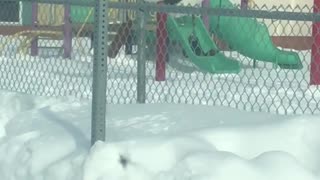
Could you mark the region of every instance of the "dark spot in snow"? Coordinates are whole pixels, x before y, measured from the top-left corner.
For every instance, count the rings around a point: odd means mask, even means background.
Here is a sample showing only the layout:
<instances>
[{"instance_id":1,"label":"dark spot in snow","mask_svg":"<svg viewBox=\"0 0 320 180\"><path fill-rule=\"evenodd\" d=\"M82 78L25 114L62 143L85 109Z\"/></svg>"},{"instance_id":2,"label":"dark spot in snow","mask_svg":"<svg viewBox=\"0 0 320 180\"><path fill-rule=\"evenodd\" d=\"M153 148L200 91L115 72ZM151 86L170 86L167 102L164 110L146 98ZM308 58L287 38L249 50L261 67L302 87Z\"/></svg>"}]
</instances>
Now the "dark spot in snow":
<instances>
[{"instance_id":1,"label":"dark spot in snow","mask_svg":"<svg viewBox=\"0 0 320 180\"><path fill-rule=\"evenodd\" d=\"M128 158L122 155L121 156L120 154L119 161L123 168L126 168L129 162Z\"/></svg>"}]
</instances>

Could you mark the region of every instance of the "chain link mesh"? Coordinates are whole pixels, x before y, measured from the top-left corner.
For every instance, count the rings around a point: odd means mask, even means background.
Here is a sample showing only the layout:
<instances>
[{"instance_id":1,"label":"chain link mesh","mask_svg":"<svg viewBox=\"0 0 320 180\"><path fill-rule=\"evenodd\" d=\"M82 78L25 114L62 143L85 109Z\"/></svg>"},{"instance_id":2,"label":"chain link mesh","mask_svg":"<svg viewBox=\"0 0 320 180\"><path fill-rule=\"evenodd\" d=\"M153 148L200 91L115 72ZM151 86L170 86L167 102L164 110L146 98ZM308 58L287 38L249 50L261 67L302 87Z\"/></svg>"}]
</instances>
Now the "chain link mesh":
<instances>
[{"instance_id":1,"label":"chain link mesh","mask_svg":"<svg viewBox=\"0 0 320 180\"><path fill-rule=\"evenodd\" d=\"M318 113L320 104L320 92L317 85L310 86L310 82L316 83L320 78L320 73L316 64L310 63L319 60L319 24L309 21L286 20L264 17L255 18L238 16L234 13L232 16L202 15L193 14L179 9L181 5L190 5L188 1L175 2L177 12L130 8L109 8L107 19L109 23L108 32L108 46L107 103L136 103L139 89L137 79L142 75L145 82L145 103L179 103L226 106L251 111L260 111L284 114ZM76 5L10 1L0 1L0 89L49 96L75 96L81 98L90 98L92 87L93 32L94 14L93 7ZM258 5L251 1L247 9L265 12L294 12L298 14L311 13L316 9L310 5L296 6L276 6ZM240 4L234 4L226 0L210 0L209 7L240 9ZM120 2L112 0L122 7L135 2L130 0ZM142 72L138 72L138 64L143 62L145 68ZM191 7L201 6L200 0ZM162 3L154 3L153 7L160 7ZM144 43L139 42L143 35Z\"/></svg>"},{"instance_id":2,"label":"chain link mesh","mask_svg":"<svg viewBox=\"0 0 320 180\"><path fill-rule=\"evenodd\" d=\"M87 98L91 97L92 68L92 52L90 39L92 34L92 19L88 18L86 14L89 13L89 8L58 4L30 2L25 1L21 2L17 1L0 1L1 10L0 25L0 85L1 89L38 95L53 96L75 96L81 98ZM18 17L13 19L10 17Z\"/></svg>"},{"instance_id":3,"label":"chain link mesh","mask_svg":"<svg viewBox=\"0 0 320 180\"><path fill-rule=\"evenodd\" d=\"M143 29L146 37L145 55L146 71L145 75L146 81L146 103L180 103L227 106L250 111L260 111L284 114L318 113L319 109L319 86L310 86L310 65L312 57L311 46L315 43L312 34L313 22L309 21L281 20L277 19L216 16L209 17L209 24L203 23L201 16L183 12L178 13L166 12L147 12L145 16L147 22ZM110 58L109 72L108 102L115 103L132 103L136 101L136 87L138 54L139 50L135 49L138 45L136 40L138 32L142 30L137 26L140 22L139 17L126 21L131 24L126 32L121 29L116 33L123 38L114 38L113 43L117 42L122 45L116 56ZM313 12L313 6L294 7L290 6L269 7L252 4L247 7L251 10L309 13ZM240 4L234 5L224 0L219 7L240 8ZM109 46L109 51L116 50ZM125 45L131 42L131 47ZM195 6L200 4L191 4Z\"/></svg>"}]
</instances>

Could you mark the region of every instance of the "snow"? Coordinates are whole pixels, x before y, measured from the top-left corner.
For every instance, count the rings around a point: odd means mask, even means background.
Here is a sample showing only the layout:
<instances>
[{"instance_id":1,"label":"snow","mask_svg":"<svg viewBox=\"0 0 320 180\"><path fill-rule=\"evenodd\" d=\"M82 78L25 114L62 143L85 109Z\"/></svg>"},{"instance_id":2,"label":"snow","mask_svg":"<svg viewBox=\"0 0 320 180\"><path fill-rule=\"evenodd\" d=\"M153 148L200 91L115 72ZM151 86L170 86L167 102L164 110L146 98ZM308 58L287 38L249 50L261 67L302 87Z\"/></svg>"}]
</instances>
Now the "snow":
<instances>
[{"instance_id":1,"label":"snow","mask_svg":"<svg viewBox=\"0 0 320 180\"><path fill-rule=\"evenodd\" d=\"M301 180L314 180L319 178L320 161L318 154L320 147L320 139L318 135L320 128L319 115L292 115L288 116L257 112L247 112L227 107L194 105L158 104L107 105L107 143L98 142L90 149L90 101L71 98L50 98L2 91L0 99L4 99L7 104L0 106L1 114L0 124L4 131L0 143L0 175L2 179L19 180L57 179L66 180L72 179L95 180L109 179L113 180L176 179L190 179L194 180L209 179L227 180L236 178L250 180L260 179L265 180L270 179L281 180L286 179ZM121 164L119 161L121 156L128 162Z\"/></svg>"},{"instance_id":2,"label":"snow","mask_svg":"<svg viewBox=\"0 0 320 180\"><path fill-rule=\"evenodd\" d=\"M310 51L298 52L304 63L304 69L297 71L275 69L271 64L257 62L257 68L251 68L252 61L234 52L225 52L226 55L236 58L244 65L240 74L218 75L204 74L185 61L175 53L170 54L170 59L174 59L181 64L169 64L167 71L167 80L163 82L154 82L154 65L151 53L147 60L147 104L135 104L136 92L136 55L123 55L123 51L114 59L110 59L108 65L107 133L107 142L98 142L90 148L91 105L92 57L89 51L73 55L73 60L62 59L59 55L53 55L51 50L42 50L39 57L17 54L14 45L8 45L5 54L0 54L0 88L0 178L6 180L68 180L72 179L93 180L173 180L177 179L200 180L228 180L233 179L256 180L285 180L315 180L320 178L320 160L318 153L320 149L320 138L318 134L320 129L319 110L320 95L318 87L308 87Z\"/></svg>"}]
</instances>

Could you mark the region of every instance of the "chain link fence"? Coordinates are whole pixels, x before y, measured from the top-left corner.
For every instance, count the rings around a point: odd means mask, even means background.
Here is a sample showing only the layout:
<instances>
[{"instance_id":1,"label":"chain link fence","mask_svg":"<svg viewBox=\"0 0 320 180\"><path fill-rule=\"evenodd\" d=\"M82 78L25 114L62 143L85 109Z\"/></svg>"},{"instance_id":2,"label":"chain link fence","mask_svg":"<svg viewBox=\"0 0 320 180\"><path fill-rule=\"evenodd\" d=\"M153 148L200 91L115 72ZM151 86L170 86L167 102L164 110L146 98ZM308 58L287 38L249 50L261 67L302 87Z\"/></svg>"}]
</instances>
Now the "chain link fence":
<instances>
[{"instance_id":1,"label":"chain link fence","mask_svg":"<svg viewBox=\"0 0 320 180\"><path fill-rule=\"evenodd\" d=\"M259 111L286 114L318 113L320 109L320 92L318 86L310 86L310 82L317 84L320 77L320 70L310 61L319 62L319 48L320 42L317 28L319 19L313 12L315 8L311 6L262 6L251 3L248 7L226 0L210 0L205 3L198 1L165 1L161 3L152 2L116 1L108 2L108 15L104 17L108 20L108 43L107 80L107 103L178 103L225 106L251 111ZM0 89L49 96L74 96L80 98L91 98L92 94L93 59L94 25L94 8L90 1L67 1L63 3L47 1L19 1L9 0L0 2Z\"/></svg>"},{"instance_id":2,"label":"chain link fence","mask_svg":"<svg viewBox=\"0 0 320 180\"><path fill-rule=\"evenodd\" d=\"M115 103L135 103L139 97L136 86L141 80L142 88L145 82L145 95L144 88L140 89L141 102L152 103L179 103L226 106L251 111L259 111L283 114L292 114L315 113L319 112L319 86L310 86L311 82L318 78L317 68L312 70L311 59L318 60L314 56L318 53L317 42L313 41L317 35L317 29L312 31L315 19L312 6L283 6L268 8L266 6L258 7L254 5L242 10L240 4L234 4L226 0L211 0L207 8L223 8L210 12L200 8L201 1L190 5L193 7L199 7L199 11L192 8L184 8L180 5L186 6L183 1L177 3L175 8L162 5L136 5L114 4L114 7L126 9L136 9L141 15L129 20L118 31L119 38L111 38L113 41L109 47L108 88L108 102ZM141 69L145 68L145 72Z\"/></svg>"},{"instance_id":3,"label":"chain link fence","mask_svg":"<svg viewBox=\"0 0 320 180\"><path fill-rule=\"evenodd\" d=\"M70 4L62 4L40 3L33 1L0 1L1 10L0 25L0 83L1 89L26 93L37 95L54 96L73 96L85 98L91 97L92 65L91 39L92 33L92 18L86 18L92 8L86 8L74 6L71 7Z\"/></svg>"}]
</instances>

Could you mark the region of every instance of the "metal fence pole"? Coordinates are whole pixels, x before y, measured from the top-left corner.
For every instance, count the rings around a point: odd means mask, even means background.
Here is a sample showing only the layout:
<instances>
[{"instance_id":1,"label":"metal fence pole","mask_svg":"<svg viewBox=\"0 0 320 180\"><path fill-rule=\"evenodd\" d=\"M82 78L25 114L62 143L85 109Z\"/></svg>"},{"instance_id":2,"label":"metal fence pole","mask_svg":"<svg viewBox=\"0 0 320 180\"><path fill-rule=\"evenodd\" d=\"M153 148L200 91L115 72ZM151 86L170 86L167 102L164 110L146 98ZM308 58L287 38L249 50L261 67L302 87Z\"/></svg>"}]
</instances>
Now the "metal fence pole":
<instances>
[{"instance_id":1,"label":"metal fence pole","mask_svg":"<svg viewBox=\"0 0 320 180\"><path fill-rule=\"evenodd\" d=\"M93 72L92 109L92 113L91 142L92 146L97 140L105 141L106 127L106 84L107 62L107 41L108 37L107 36L108 28L107 13L108 7L107 0L95 0L95 23L94 32L95 38L94 49Z\"/></svg>"},{"instance_id":2,"label":"metal fence pole","mask_svg":"<svg viewBox=\"0 0 320 180\"><path fill-rule=\"evenodd\" d=\"M146 97L146 74L145 47L145 22L146 24L145 13L143 9L142 11L138 11L139 21L139 27L138 46L138 54L137 73L137 99L138 103L145 103Z\"/></svg>"}]
</instances>

